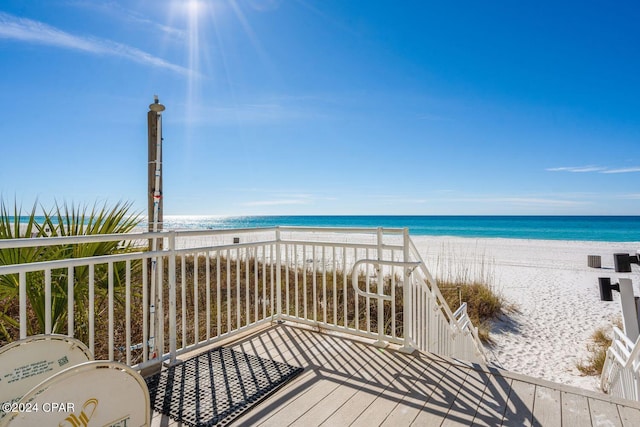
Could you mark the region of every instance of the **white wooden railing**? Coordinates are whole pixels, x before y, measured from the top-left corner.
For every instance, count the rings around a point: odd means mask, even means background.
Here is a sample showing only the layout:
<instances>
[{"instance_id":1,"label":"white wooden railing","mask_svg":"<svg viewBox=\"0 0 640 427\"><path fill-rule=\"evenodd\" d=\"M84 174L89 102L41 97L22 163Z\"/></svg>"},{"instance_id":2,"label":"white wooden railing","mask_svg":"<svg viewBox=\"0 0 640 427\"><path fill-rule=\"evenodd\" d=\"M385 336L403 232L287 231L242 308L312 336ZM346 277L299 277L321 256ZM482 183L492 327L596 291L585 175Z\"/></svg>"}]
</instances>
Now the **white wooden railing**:
<instances>
[{"instance_id":1,"label":"white wooden railing","mask_svg":"<svg viewBox=\"0 0 640 427\"><path fill-rule=\"evenodd\" d=\"M420 350L439 354L449 355L461 359L473 361L486 360L482 344L478 336L477 326L473 325L467 313L467 303L463 303L453 314L436 284L436 279L432 276L414 244L407 235L406 240L410 243L411 258L419 262L418 270L412 277L414 282L415 294L411 299L413 304L416 308L416 314L413 318L416 325L412 332L413 341ZM442 335L446 335L449 339L442 339Z\"/></svg>"},{"instance_id":2,"label":"white wooden railing","mask_svg":"<svg viewBox=\"0 0 640 427\"><path fill-rule=\"evenodd\" d=\"M614 396L637 401L640 400L640 338L634 343L627 337L623 331L614 326L614 335L611 347L608 349L601 377L601 386L602 390Z\"/></svg>"},{"instance_id":3,"label":"white wooden railing","mask_svg":"<svg viewBox=\"0 0 640 427\"><path fill-rule=\"evenodd\" d=\"M153 251L142 250L120 254L0 266L0 275L15 283L18 299L16 339L39 333L62 333L82 339L98 357L120 361L139 369L162 360L174 360L180 354L240 333L259 325L277 321L289 321L375 339L377 344L396 343L405 351L421 350L472 361L485 361L477 333L466 313L466 305L452 313L405 229L347 229L276 227L256 229L174 231L112 235L0 240L0 250L72 244L85 244L109 241L133 242L141 248L155 238L160 249ZM44 322L35 322L33 294L44 299ZM66 308L59 307L63 298Z\"/></svg>"}]
</instances>

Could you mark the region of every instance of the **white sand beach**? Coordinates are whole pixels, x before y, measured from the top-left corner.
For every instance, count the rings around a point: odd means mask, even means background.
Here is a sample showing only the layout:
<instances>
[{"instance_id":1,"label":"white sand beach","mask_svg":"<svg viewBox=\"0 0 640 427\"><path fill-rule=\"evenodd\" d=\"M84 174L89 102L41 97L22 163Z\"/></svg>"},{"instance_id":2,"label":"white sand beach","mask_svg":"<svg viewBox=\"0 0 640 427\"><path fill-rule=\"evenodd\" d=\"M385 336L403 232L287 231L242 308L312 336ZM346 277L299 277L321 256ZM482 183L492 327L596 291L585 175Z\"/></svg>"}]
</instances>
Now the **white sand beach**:
<instances>
[{"instance_id":1,"label":"white sand beach","mask_svg":"<svg viewBox=\"0 0 640 427\"><path fill-rule=\"evenodd\" d=\"M451 237L411 236L431 271L439 275L456 274L463 270L467 276L480 275L492 275L495 287L509 302L517 305L518 311L496 325L492 334L496 342L489 350L492 360L505 369L565 384L597 390L599 378L582 376L576 368L576 363L585 360L590 336L597 327L609 324L621 315L619 293L614 292L614 302L601 302L599 296L598 277L630 277L638 296L639 271L634 266L633 273L616 274L613 268L613 254L617 252L635 253L640 247L640 242L625 243L484 238L480 239ZM601 255L603 268L597 269L587 267L587 255ZM483 264L485 272L480 271Z\"/></svg>"}]
</instances>

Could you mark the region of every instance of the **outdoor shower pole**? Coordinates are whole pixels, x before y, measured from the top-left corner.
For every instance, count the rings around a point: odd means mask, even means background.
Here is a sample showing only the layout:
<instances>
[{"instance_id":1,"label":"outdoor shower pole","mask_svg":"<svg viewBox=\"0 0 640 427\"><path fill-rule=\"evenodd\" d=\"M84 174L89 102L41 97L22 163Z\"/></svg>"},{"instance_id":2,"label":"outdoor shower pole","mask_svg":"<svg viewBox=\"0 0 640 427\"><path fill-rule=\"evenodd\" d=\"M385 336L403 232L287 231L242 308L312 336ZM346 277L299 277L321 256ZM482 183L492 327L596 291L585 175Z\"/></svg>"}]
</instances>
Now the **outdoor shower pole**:
<instances>
[{"instance_id":1,"label":"outdoor shower pole","mask_svg":"<svg viewBox=\"0 0 640 427\"><path fill-rule=\"evenodd\" d=\"M154 95L154 103L149 105L148 120L148 231L161 231L163 227L162 172L162 136L161 113L165 110L165 106L159 103L158 97Z\"/></svg>"},{"instance_id":2,"label":"outdoor shower pole","mask_svg":"<svg viewBox=\"0 0 640 427\"><path fill-rule=\"evenodd\" d=\"M154 103L149 105L148 121L148 227L150 232L162 231L162 129L161 114L165 109L164 105L160 104L157 95L154 98ZM160 355L157 350L157 325L161 319L158 319L157 303L162 291L161 284L157 278L157 256L150 259L151 264L150 283L150 311L149 343L149 360L162 355L164 349L160 348ZM153 252L161 248L162 244L154 236L149 243L149 250Z\"/></svg>"}]
</instances>

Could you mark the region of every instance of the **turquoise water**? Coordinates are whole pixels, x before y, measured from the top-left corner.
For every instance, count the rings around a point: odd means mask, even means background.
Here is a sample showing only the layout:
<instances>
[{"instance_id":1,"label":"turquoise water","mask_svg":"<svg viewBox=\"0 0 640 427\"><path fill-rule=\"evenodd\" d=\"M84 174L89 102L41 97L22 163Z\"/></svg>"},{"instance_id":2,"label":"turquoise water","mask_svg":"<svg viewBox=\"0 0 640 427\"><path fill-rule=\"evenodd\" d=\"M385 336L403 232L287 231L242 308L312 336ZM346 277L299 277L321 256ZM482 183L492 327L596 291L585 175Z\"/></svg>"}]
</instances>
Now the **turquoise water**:
<instances>
[{"instance_id":1,"label":"turquoise water","mask_svg":"<svg viewBox=\"0 0 640 427\"><path fill-rule=\"evenodd\" d=\"M491 237L558 240L605 241L623 242L640 241L640 216L251 216L229 217L197 216L165 216L165 229L218 229L287 226L328 227L378 227L401 228L408 227L411 235L429 235L440 236L444 235L466 237Z\"/></svg>"},{"instance_id":2,"label":"turquoise water","mask_svg":"<svg viewBox=\"0 0 640 427\"><path fill-rule=\"evenodd\" d=\"M211 217L167 216L165 220L165 228L234 228L284 226L335 227L379 227L401 228L408 227L411 235L429 235L440 236L445 235L465 237L489 237L564 240L605 241L640 241L640 216L255 216L233 217Z\"/></svg>"}]
</instances>

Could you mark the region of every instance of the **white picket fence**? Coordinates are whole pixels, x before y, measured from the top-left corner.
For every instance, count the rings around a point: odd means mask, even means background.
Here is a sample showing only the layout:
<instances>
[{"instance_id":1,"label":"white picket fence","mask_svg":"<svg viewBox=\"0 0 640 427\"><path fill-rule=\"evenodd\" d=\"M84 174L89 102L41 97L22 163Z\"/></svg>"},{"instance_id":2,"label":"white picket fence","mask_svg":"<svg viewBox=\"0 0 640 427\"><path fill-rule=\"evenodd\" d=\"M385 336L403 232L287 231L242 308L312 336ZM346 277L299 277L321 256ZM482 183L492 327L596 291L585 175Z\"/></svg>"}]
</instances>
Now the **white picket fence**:
<instances>
[{"instance_id":1,"label":"white picket fence","mask_svg":"<svg viewBox=\"0 0 640 427\"><path fill-rule=\"evenodd\" d=\"M640 400L640 338L634 343L627 337L623 331L614 326L613 330L614 334L612 345L608 350L601 377L601 386L602 390L614 396L632 400Z\"/></svg>"},{"instance_id":2,"label":"white picket fence","mask_svg":"<svg viewBox=\"0 0 640 427\"><path fill-rule=\"evenodd\" d=\"M324 330L336 331L374 339L378 345L397 344L405 351L416 349L476 362L486 360L476 330L469 320L464 303L454 314L449 309L428 269L409 237L407 229L347 229L277 227L255 229L172 231L134 234L0 240L0 250L61 245L97 244L104 241L135 242L140 250L120 254L0 266L0 278L15 285L18 298L17 323L20 338L39 333L61 333L82 339L92 352L104 352L104 359L120 361L139 369L162 360L174 360L180 354L244 332L259 325L277 321L302 323ZM34 295L41 295L44 319L39 323L34 320ZM149 240L158 242L158 251L146 251Z\"/></svg>"}]
</instances>

